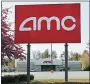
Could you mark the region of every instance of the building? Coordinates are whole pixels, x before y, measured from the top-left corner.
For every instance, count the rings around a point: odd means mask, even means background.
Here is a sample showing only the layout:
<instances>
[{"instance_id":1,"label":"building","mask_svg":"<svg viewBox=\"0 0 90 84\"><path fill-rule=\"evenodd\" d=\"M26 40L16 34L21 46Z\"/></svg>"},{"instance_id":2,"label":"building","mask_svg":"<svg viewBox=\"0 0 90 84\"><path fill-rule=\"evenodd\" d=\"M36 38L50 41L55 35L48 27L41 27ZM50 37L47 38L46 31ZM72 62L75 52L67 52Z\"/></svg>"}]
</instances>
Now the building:
<instances>
[{"instance_id":1,"label":"building","mask_svg":"<svg viewBox=\"0 0 90 84\"><path fill-rule=\"evenodd\" d=\"M65 61L63 61L59 59L52 59L52 60L49 58L44 58L46 59L33 60L34 59L30 60L30 71L37 71L35 72L44 71L49 71L53 69L55 71L64 71L65 69ZM80 61L68 61L68 70L73 71L81 71L81 65ZM16 61L15 65L17 73L18 72L26 72L27 70L27 62L25 61Z\"/></svg>"}]
</instances>

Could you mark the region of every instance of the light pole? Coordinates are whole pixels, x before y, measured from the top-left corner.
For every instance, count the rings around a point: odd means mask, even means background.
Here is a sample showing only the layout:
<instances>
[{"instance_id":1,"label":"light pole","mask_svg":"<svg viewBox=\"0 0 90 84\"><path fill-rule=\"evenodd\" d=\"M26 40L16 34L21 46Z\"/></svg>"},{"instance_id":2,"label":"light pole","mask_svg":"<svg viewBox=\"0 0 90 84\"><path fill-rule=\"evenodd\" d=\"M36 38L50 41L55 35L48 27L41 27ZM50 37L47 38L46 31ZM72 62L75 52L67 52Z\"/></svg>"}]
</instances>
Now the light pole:
<instances>
[{"instance_id":1,"label":"light pole","mask_svg":"<svg viewBox=\"0 0 90 84\"><path fill-rule=\"evenodd\" d=\"M61 54L62 62L62 69L63 67L63 55L65 54Z\"/></svg>"},{"instance_id":2,"label":"light pole","mask_svg":"<svg viewBox=\"0 0 90 84\"><path fill-rule=\"evenodd\" d=\"M51 65L53 65L52 54L52 42L51 45Z\"/></svg>"}]
</instances>

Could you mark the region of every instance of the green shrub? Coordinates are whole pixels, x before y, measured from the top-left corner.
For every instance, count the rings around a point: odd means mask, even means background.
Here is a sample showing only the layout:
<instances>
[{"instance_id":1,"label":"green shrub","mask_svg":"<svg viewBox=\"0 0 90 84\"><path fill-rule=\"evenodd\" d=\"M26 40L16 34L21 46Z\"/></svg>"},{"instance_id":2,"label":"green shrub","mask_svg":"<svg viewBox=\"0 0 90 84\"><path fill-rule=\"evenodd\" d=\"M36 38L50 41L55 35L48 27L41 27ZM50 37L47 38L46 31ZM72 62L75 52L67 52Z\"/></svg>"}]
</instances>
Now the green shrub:
<instances>
[{"instance_id":1,"label":"green shrub","mask_svg":"<svg viewBox=\"0 0 90 84\"><path fill-rule=\"evenodd\" d=\"M83 70L86 71L90 71L90 65L88 66Z\"/></svg>"},{"instance_id":2,"label":"green shrub","mask_svg":"<svg viewBox=\"0 0 90 84\"><path fill-rule=\"evenodd\" d=\"M27 81L27 75L22 74L24 75L19 75L19 79L18 77L19 81L23 81L21 82Z\"/></svg>"},{"instance_id":3,"label":"green shrub","mask_svg":"<svg viewBox=\"0 0 90 84\"><path fill-rule=\"evenodd\" d=\"M25 82L27 81L27 75L25 74L21 74L23 75L15 75L13 76L9 75L1 77L1 82L2 84L5 83L12 83ZM34 76L32 75L30 75L30 80L34 80Z\"/></svg>"},{"instance_id":4,"label":"green shrub","mask_svg":"<svg viewBox=\"0 0 90 84\"><path fill-rule=\"evenodd\" d=\"M1 78L1 82L3 83L7 82L5 83L11 82L9 83L16 82L13 80L15 80L13 76L7 75L9 76L5 76Z\"/></svg>"}]
</instances>

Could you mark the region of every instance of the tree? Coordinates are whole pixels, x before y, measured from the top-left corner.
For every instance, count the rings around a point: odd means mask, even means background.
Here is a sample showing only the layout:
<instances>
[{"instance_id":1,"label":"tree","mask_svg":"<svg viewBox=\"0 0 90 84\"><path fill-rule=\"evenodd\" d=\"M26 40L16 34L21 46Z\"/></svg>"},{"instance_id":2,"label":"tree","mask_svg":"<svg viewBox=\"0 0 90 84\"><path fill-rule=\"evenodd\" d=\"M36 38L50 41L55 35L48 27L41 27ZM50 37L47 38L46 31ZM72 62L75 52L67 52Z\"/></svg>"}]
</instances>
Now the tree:
<instances>
[{"instance_id":1,"label":"tree","mask_svg":"<svg viewBox=\"0 0 90 84\"><path fill-rule=\"evenodd\" d=\"M11 67L15 67L15 60L14 59L10 60L9 58L4 58L4 65L7 66Z\"/></svg>"},{"instance_id":2,"label":"tree","mask_svg":"<svg viewBox=\"0 0 90 84\"><path fill-rule=\"evenodd\" d=\"M81 54L77 53L78 52L75 53L71 52L71 60L75 60L76 61L80 60Z\"/></svg>"},{"instance_id":3,"label":"tree","mask_svg":"<svg viewBox=\"0 0 90 84\"><path fill-rule=\"evenodd\" d=\"M90 47L90 40L87 44L87 47L86 47L89 51Z\"/></svg>"},{"instance_id":4,"label":"tree","mask_svg":"<svg viewBox=\"0 0 90 84\"><path fill-rule=\"evenodd\" d=\"M84 71L90 71L90 51L89 51L88 55L89 61L89 65L85 67L87 68L84 69ZM87 49L90 50L90 41L87 43Z\"/></svg>"},{"instance_id":5,"label":"tree","mask_svg":"<svg viewBox=\"0 0 90 84\"><path fill-rule=\"evenodd\" d=\"M90 57L90 51L89 53L90 45L90 40L87 44L87 47L86 48L88 49L84 50L83 54L82 52L81 60L80 58L82 66L82 70L86 71L90 71L90 59L89 61Z\"/></svg>"},{"instance_id":6,"label":"tree","mask_svg":"<svg viewBox=\"0 0 90 84\"><path fill-rule=\"evenodd\" d=\"M83 50L85 51L83 52L81 58L80 59L82 67L82 71L83 70L87 67L89 66L89 54L87 50Z\"/></svg>"},{"instance_id":7,"label":"tree","mask_svg":"<svg viewBox=\"0 0 90 84\"><path fill-rule=\"evenodd\" d=\"M37 59L36 60L40 59L42 55L40 51L33 51L32 53L33 55L33 59Z\"/></svg>"},{"instance_id":8,"label":"tree","mask_svg":"<svg viewBox=\"0 0 90 84\"><path fill-rule=\"evenodd\" d=\"M47 48L42 54L42 58L50 58L49 50Z\"/></svg>"},{"instance_id":9,"label":"tree","mask_svg":"<svg viewBox=\"0 0 90 84\"><path fill-rule=\"evenodd\" d=\"M1 22L1 58L3 63L4 61L3 60L6 55L9 59L12 59L12 57L17 59L18 58L22 59L25 58L25 54L23 49L19 44L15 44L14 39L14 34L13 36L14 31L12 30L11 30L10 26L11 28L11 23L8 22L8 14L10 13L9 8L5 8L7 9L2 9L2 13Z\"/></svg>"},{"instance_id":10,"label":"tree","mask_svg":"<svg viewBox=\"0 0 90 84\"><path fill-rule=\"evenodd\" d=\"M62 54L60 54L59 58L64 61L65 61L65 51L63 51ZM70 56L68 51L68 60L70 60Z\"/></svg>"},{"instance_id":11,"label":"tree","mask_svg":"<svg viewBox=\"0 0 90 84\"><path fill-rule=\"evenodd\" d=\"M56 51L53 50L52 53L52 59L57 58L57 54Z\"/></svg>"},{"instance_id":12,"label":"tree","mask_svg":"<svg viewBox=\"0 0 90 84\"><path fill-rule=\"evenodd\" d=\"M90 71L90 64L83 70L86 71Z\"/></svg>"}]
</instances>

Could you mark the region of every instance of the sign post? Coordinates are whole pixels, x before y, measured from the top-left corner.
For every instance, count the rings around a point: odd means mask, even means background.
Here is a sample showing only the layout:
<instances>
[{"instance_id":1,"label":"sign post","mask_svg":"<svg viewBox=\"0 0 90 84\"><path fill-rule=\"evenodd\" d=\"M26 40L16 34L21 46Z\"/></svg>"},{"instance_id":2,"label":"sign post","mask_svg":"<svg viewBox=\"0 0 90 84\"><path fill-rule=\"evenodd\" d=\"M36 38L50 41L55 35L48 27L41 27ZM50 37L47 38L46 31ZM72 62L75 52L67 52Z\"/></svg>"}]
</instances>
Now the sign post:
<instances>
[{"instance_id":1,"label":"sign post","mask_svg":"<svg viewBox=\"0 0 90 84\"><path fill-rule=\"evenodd\" d=\"M31 46L28 42L27 49L27 84L30 84L30 46Z\"/></svg>"},{"instance_id":2,"label":"sign post","mask_svg":"<svg viewBox=\"0 0 90 84\"><path fill-rule=\"evenodd\" d=\"M65 43L65 82L68 82L68 45L69 44Z\"/></svg>"}]
</instances>

